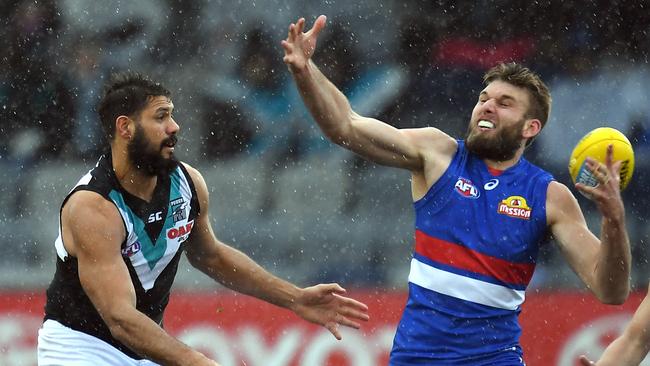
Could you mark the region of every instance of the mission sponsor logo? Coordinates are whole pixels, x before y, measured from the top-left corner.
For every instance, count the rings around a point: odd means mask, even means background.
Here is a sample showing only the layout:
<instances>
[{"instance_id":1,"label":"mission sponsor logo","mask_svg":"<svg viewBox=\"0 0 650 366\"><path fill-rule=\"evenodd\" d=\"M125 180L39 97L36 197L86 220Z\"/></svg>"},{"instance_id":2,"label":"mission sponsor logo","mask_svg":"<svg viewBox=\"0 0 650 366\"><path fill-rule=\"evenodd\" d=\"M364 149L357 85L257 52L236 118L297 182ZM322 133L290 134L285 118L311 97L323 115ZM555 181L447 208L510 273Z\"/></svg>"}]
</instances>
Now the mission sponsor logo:
<instances>
[{"instance_id":1,"label":"mission sponsor logo","mask_svg":"<svg viewBox=\"0 0 650 366\"><path fill-rule=\"evenodd\" d=\"M524 219L528 220L530 218L532 210L527 204L526 199L521 196L510 196L499 203L497 211L500 214L506 215L510 217Z\"/></svg>"},{"instance_id":2,"label":"mission sponsor logo","mask_svg":"<svg viewBox=\"0 0 650 366\"><path fill-rule=\"evenodd\" d=\"M466 198L476 199L480 196L480 192L476 186L468 179L461 177L459 177L454 187L456 192L462 196Z\"/></svg>"}]
</instances>

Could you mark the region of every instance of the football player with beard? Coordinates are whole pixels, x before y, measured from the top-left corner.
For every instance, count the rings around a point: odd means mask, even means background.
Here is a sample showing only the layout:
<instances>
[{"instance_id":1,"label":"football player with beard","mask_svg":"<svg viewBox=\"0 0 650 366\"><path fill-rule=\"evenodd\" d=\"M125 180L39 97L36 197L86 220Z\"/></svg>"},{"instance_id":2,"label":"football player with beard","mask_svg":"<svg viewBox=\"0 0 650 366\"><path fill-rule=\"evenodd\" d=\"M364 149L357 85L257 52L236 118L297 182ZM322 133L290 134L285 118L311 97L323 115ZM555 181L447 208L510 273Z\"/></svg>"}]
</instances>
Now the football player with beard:
<instances>
[{"instance_id":1,"label":"football player with beard","mask_svg":"<svg viewBox=\"0 0 650 366\"><path fill-rule=\"evenodd\" d=\"M367 306L343 295L345 290L337 284L322 284L302 289L270 274L244 254L216 239L210 223L207 183L196 169L175 159L174 154L179 126L173 116L174 105L169 91L141 75L128 73L114 76L97 108L111 148L99 160L96 166L80 179L61 205L59 235L55 242L57 257L54 277L47 291L45 319L38 338L38 364L45 365L213 365L218 364L169 335L161 325L181 254L185 252L190 264L229 288L291 310L304 319L325 326L337 339L341 338L339 325L359 328L359 321L368 320Z\"/></svg>"},{"instance_id":2,"label":"football player with beard","mask_svg":"<svg viewBox=\"0 0 650 366\"><path fill-rule=\"evenodd\" d=\"M484 75L484 89L480 92L470 119L465 140L457 140L435 128L398 129L375 119L361 116L353 111L347 99L319 70L312 60L319 34L325 26L326 18L320 15L310 30L303 32L306 22L302 18L289 26L288 36L282 43L284 58L305 103L324 134L332 141L377 163L410 170L415 215L415 247L409 274L409 297L396 332L389 365L523 365L518 318L525 295L525 289L533 274L540 245L548 232L554 237L569 264L598 299L606 304L620 304L628 297L631 254L625 223L625 212L619 189L620 162L613 162L611 145L608 151L606 165L588 159L588 167L600 182L595 188L577 184L577 189L592 198L603 217L600 237L595 236L588 228L576 199L566 186L554 180L550 174L528 162L523 156L524 150L541 131L547 121L551 106L550 92L538 76L525 67L514 63L497 65Z\"/></svg>"}]
</instances>

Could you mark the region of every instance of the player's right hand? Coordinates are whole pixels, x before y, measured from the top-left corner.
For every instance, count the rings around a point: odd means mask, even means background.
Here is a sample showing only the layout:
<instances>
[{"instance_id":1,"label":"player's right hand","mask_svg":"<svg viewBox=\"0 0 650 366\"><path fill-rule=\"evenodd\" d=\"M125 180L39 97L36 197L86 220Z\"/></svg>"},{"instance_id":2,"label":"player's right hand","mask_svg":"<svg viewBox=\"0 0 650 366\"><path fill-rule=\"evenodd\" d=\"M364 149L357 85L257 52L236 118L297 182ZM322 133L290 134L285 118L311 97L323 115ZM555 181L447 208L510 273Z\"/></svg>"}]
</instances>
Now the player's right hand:
<instances>
[{"instance_id":1,"label":"player's right hand","mask_svg":"<svg viewBox=\"0 0 650 366\"><path fill-rule=\"evenodd\" d=\"M285 53L283 60L288 66L292 73L297 73L306 69L309 60L314 53L318 35L325 26L326 22L326 16L320 15L316 20L312 28L308 31L303 33L305 25L305 19L301 18L295 23L290 23L287 39L283 40L281 44L284 49Z\"/></svg>"},{"instance_id":2,"label":"player's right hand","mask_svg":"<svg viewBox=\"0 0 650 366\"><path fill-rule=\"evenodd\" d=\"M613 146L609 145L607 149L606 156L604 164L590 157L586 158L585 162L589 171L596 177L598 184L593 187L580 183L576 183L576 188L593 201L595 202L599 210L605 217L616 218L624 216L625 211L620 192L620 172L622 165L622 161L614 161L613 156Z\"/></svg>"}]
</instances>

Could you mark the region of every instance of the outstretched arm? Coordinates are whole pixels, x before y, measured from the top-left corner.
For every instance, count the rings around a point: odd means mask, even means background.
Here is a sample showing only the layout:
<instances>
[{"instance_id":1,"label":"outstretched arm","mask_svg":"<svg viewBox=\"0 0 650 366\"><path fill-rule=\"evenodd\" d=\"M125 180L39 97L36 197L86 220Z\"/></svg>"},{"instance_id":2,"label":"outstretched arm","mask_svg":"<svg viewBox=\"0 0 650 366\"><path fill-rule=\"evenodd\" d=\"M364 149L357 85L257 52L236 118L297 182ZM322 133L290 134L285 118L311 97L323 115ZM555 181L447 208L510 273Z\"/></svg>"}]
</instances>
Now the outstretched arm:
<instances>
[{"instance_id":1,"label":"outstretched arm","mask_svg":"<svg viewBox=\"0 0 650 366\"><path fill-rule=\"evenodd\" d=\"M594 173L599 183L596 187L588 187L577 183L577 188L595 202L602 216L600 239L596 238L589 230L576 200L567 187L554 181L549 185L547 199L547 209L548 221L552 232L573 269L601 302L612 304L620 304L624 302L630 290L631 253L629 240L625 225L625 211L620 192L620 162L613 163L612 158L613 153L611 145L607 152L606 164L599 163L591 159L587 161L588 169Z\"/></svg>"},{"instance_id":2,"label":"outstretched arm","mask_svg":"<svg viewBox=\"0 0 650 366\"><path fill-rule=\"evenodd\" d=\"M66 249L69 254L77 258L79 277L82 287L108 327L112 336L142 356L161 364L170 365L187 365L218 366L216 362L212 361L171 336L157 324L136 308L136 296L128 270L122 258L120 247L125 234L124 227L116 207L94 192L80 191L72 195L62 210L62 233Z\"/></svg>"},{"instance_id":3,"label":"outstretched arm","mask_svg":"<svg viewBox=\"0 0 650 366\"><path fill-rule=\"evenodd\" d=\"M322 284L305 288L300 288L269 273L243 253L219 241L213 233L208 214L209 203L207 187L204 180L197 170L187 166L195 185L202 212L196 219L187 247L187 256L191 264L225 286L234 290L291 310L308 321L325 326L337 339L341 339L338 324L358 329L360 326L359 321L368 321L367 306L353 299L344 297L345 290L337 284Z\"/></svg>"},{"instance_id":4,"label":"outstretched arm","mask_svg":"<svg viewBox=\"0 0 650 366\"><path fill-rule=\"evenodd\" d=\"M422 172L426 160L433 165L445 165L456 150L456 143L452 138L440 131L432 128L411 130L400 130L378 120L361 116L353 111L348 100L342 92L326 78L311 60L315 50L318 35L325 26L326 16L320 15L310 30L304 33L305 19L301 18L294 24L290 25L287 39L281 42L285 52L284 60L292 74L303 100L325 135L334 142L365 157L381 164Z\"/></svg>"},{"instance_id":5,"label":"outstretched arm","mask_svg":"<svg viewBox=\"0 0 650 366\"><path fill-rule=\"evenodd\" d=\"M649 292L635 313L631 321L626 328L621 336L609 345L599 360L595 363L591 361L585 356L581 356L580 361L583 366L595 365L600 366L638 366L647 355L650 350L650 287Z\"/></svg>"}]
</instances>

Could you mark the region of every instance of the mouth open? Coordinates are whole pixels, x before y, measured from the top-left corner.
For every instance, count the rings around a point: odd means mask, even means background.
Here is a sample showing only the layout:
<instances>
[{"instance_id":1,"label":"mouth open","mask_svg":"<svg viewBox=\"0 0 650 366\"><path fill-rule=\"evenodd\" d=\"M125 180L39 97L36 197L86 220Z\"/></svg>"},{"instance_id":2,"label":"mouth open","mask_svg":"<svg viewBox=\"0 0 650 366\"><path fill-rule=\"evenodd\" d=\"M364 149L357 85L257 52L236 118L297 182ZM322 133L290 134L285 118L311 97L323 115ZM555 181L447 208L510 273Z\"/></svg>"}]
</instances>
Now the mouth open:
<instances>
[{"instance_id":1,"label":"mouth open","mask_svg":"<svg viewBox=\"0 0 650 366\"><path fill-rule=\"evenodd\" d=\"M495 128L495 127L494 123L488 120L479 120L478 124L477 126L482 130L491 130Z\"/></svg>"},{"instance_id":2,"label":"mouth open","mask_svg":"<svg viewBox=\"0 0 650 366\"><path fill-rule=\"evenodd\" d=\"M173 149L175 146L177 142L177 137L173 135L172 136L164 141L163 140L162 147L167 147Z\"/></svg>"}]
</instances>

